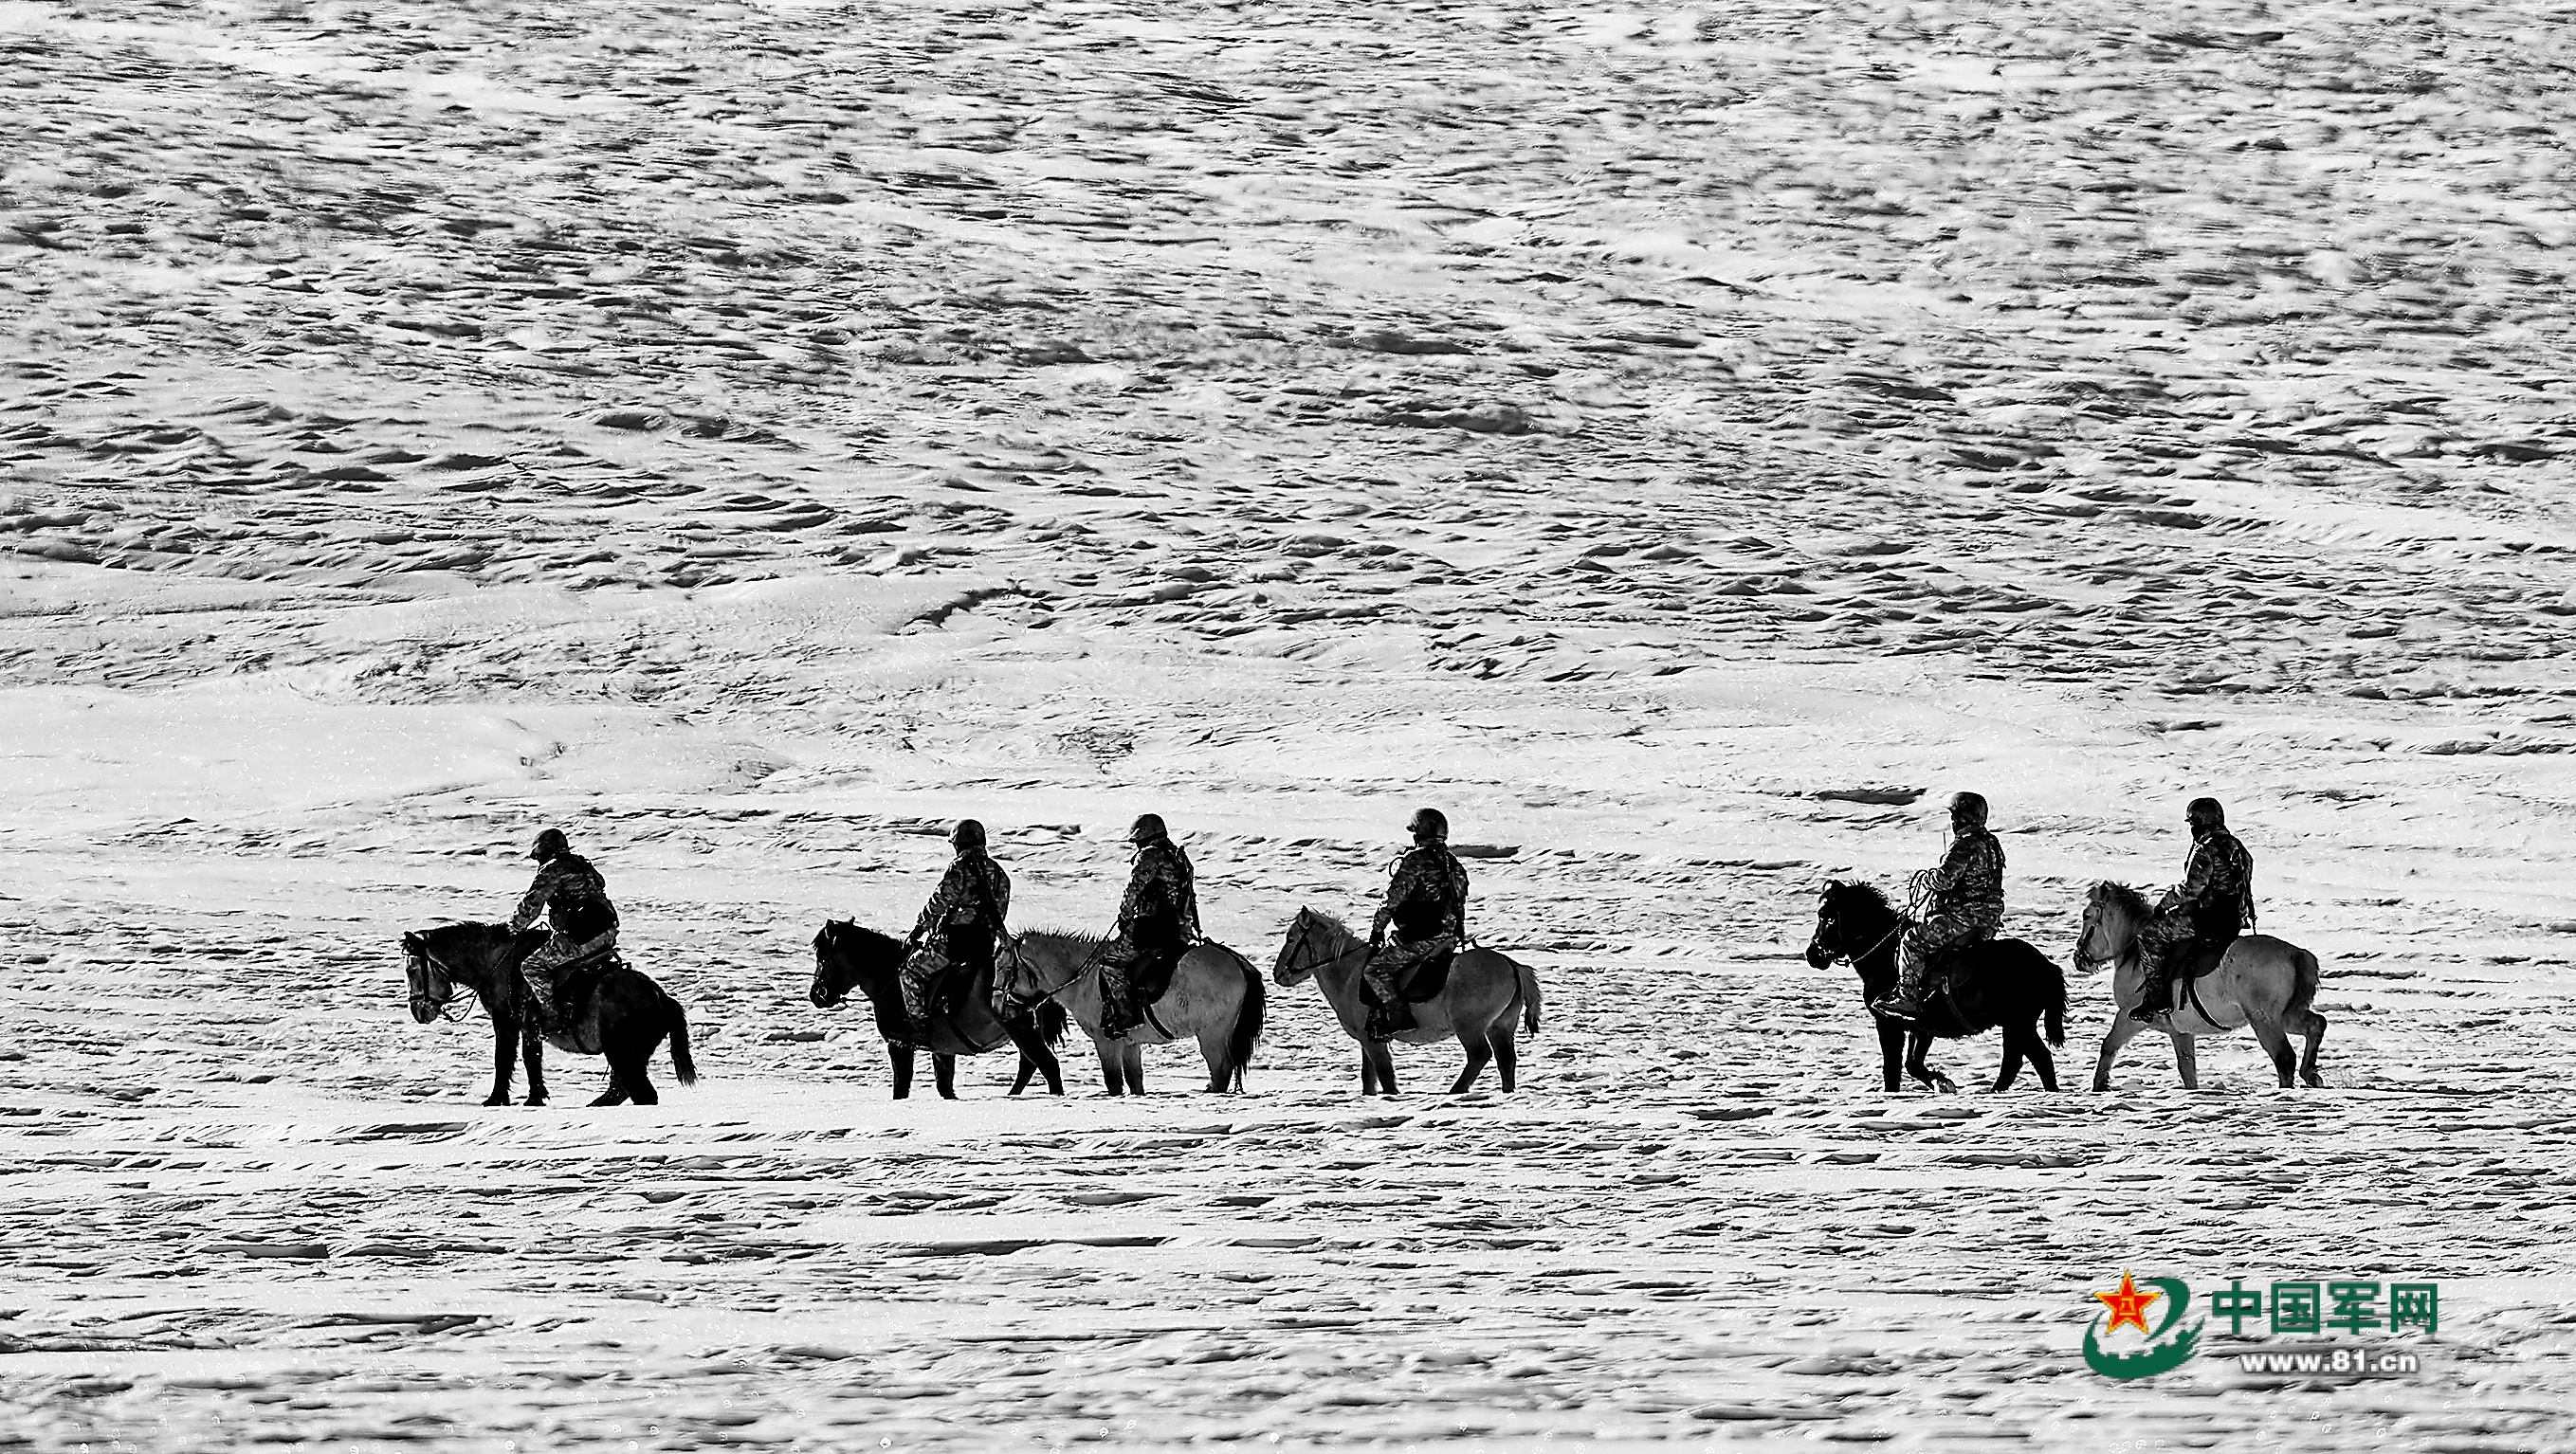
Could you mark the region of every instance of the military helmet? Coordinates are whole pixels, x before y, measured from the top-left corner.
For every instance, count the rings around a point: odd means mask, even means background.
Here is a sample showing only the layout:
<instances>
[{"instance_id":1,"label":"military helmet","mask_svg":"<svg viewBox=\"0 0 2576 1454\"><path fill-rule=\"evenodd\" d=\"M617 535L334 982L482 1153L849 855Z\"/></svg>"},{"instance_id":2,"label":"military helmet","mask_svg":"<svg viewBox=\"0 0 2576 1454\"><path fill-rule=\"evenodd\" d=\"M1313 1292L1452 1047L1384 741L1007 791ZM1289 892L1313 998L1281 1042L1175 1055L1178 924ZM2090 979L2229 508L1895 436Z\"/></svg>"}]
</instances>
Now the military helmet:
<instances>
[{"instance_id":1,"label":"military helmet","mask_svg":"<svg viewBox=\"0 0 2576 1454\"><path fill-rule=\"evenodd\" d=\"M1146 813L1138 816L1131 825L1130 838L1131 843L1142 844L1160 840L1166 837L1168 831L1164 822L1158 814Z\"/></svg>"},{"instance_id":2,"label":"military helmet","mask_svg":"<svg viewBox=\"0 0 2576 1454\"><path fill-rule=\"evenodd\" d=\"M1444 814L1439 810L1425 807L1416 810L1407 824L1408 831L1418 836L1426 836L1435 841L1445 842L1448 836L1449 826Z\"/></svg>"},{"instance_id":3,"label":"military helmet","mask_svg":"<svg viewBox=\"0 0 2576 1454\"><path fill-rule=\"evenodd\" d=\"M980 848L987 844L987 835L984 825L973 819L960 819L952 831L949 839L955 847L962 849L972 847Z\"/></svg>"},{"instance_id":4,"label":"military helmet","mask_svg":"<svg viewBox=\"0 0 2576 1454\"><path fill-rule=\"evenodd\" d=\"M559 828L547 828L538 835L529 857L541 863L549 861L555 857L569 852L568 838Z\"/></svg>"},{"instance_id":5,"label":"military helmet","mask_svg":"<svg viewBox=\"0 0 2576 1454\"><path fill-rule=\"evenodd\" d=\"M1954 794L1950 804L1950 814L1975 826L1983 827L1988 823L1989 807L1986 799L1980 794L1968 790Z\"/></svg>"},{"instance_id":6,"label":"military helmet","mask_svg":"<svg viewBox=\"0 0 2576 1454\"><path fill-rule=\"evenodd\" d=\"M2225 823L2224 810L2219 801L2212 797L2200 797L2191 800L2186 809L2187 822L2196 826L2223 827Z\"/></svg>"}]
</instances>

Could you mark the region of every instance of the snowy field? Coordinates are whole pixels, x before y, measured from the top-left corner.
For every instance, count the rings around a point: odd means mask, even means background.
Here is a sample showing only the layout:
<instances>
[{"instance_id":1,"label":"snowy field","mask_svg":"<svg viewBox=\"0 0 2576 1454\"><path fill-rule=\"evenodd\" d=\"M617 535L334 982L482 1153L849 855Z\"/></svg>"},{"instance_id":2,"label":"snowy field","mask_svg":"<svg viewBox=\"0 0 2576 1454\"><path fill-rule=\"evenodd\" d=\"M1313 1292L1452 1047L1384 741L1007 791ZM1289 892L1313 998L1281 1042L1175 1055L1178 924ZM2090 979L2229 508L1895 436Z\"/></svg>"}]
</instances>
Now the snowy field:
<instances>
[{"instance_id":1,"label":"snowy field","mask_svg":"<svg viewBox=\"0 0 2576 1454\"><path fill-rule=\"evenodd\" d=\"M1485 4L166 5L0 3L0 1449L472 1451L1370 1444L1455 1454L1559 1445L2555 1454L2576 1444L2576 1145L2562 1103L2576 1066L2576 290L2565 5L1732 3L1630 12ZM1024 925L1105 928L1137 811L1162 812L1198 864L1207 927L1267 970L1299 905L1362 916L1420 804L1475 846L1475 925L1538 969L1548 1001L1516 1095L1442 1096L1455 1047L1401 1049L1402 1096L1361 1101L1352 1050L1309 987L1278 991L1247 1095L1202 1097L1193 1053L1153 1051L1146 1100L1102 1100L1087 1046L1066 1048L1073 1097L1006 1100L1007 1055L964 1062L961 1101L893 1101L867 1019L804 1000L822 919L907 926L962 814L989 822ZM2324 1090L2281 1091L2249 1038L2204 1041L2195 1094L2150 1034L2090 1093L2107 982L2078 970L2058 1092L1986 1093L1995 1037L1935 1050L1967 1094L1883 1093L1854 976L1800 958L1827 876L1895 882L1938 857L1956 789L1986 793L2010 858L2008 929L2066 962L2087 885L2178 876L2186 798L2213 792L2255 854L2264 925L2324 959ZM600 1062L549 1055L554 1105L485 1110L485 1027L410 1021L400 934L508 911L547 823L606 870L630 957L687 1005L704 1080L650 1108L587 1111ZM2080 1349L2123 1269L2212 1289L2299 1279L2438 1283L2440 1325L2341 1340L2423 1355L2412 1379L2252 1376L2213 1351L2149 1380L2106 1379Z\"/></svg>"}]
</instances>

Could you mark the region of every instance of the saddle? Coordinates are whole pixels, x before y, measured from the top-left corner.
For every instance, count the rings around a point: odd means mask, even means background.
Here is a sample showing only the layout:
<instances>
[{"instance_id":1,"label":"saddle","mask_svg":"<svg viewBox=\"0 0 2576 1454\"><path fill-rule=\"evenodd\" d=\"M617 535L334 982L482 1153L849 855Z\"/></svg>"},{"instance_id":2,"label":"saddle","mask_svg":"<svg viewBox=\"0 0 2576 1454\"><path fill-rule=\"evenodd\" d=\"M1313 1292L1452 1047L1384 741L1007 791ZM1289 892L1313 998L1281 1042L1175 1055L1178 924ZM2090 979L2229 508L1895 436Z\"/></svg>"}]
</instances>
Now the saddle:
<instances>
[{"instance_id":1,"label":"saddle","mask_svg":"<svg viewBox=\"0 0 2576 1454\"><path fill-rule=\"evenodd\" d=\"M1131 980L1131 992L1137 1007L1154 1005L1169 991L1180 963L1192 946L1179 945L1141 958L1135 967Z\"/></svg>"},{"instance_id":2,"label":"saddle","mask_svg":"<svg viewBox=\"0 0 2576 1454\"><path fill-rule=\"evenodd\" d=\"M1421 1003L1437 997L1442 993L1460 947L1453 938L1406 970L1399 986L1401 995L1407 1003Z\"/></svg>"}]
</instances>

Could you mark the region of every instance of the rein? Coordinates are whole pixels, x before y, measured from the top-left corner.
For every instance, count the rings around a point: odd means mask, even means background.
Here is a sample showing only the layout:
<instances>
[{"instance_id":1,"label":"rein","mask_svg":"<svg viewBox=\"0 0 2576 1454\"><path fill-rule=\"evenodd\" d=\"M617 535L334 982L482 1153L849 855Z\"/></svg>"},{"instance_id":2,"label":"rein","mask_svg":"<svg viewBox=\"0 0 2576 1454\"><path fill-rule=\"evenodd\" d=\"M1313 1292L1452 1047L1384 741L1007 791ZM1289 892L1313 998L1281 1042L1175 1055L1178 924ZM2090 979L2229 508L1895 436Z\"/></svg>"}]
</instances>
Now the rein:
<instances>
[{"instance_id":1,"label":"rein","mask_svg":"<svg viewBox=\"0 0 2576 1454\"><path fill-rule=\"evenodd\" d=\"M457 1011L454 1007L460 997L458 980L448 968L425 949L416 952L422 963L436 973L438 981L446 986L448 993L444 999L434 999L426 993L411 996L414 1001L427 1001L432 1004L437 1020L447 1022L463 1022L472 1018L470 1014Z\"/></svg>"}]
</instances>

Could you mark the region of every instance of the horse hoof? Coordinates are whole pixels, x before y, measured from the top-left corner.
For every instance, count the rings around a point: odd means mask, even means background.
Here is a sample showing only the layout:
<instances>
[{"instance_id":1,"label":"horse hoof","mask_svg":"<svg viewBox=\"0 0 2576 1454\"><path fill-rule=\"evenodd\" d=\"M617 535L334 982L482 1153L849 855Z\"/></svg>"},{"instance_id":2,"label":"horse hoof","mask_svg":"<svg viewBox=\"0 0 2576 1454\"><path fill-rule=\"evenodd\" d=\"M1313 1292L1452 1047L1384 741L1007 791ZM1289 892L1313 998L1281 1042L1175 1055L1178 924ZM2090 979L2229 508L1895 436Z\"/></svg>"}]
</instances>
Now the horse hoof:
<instances>
[{"instance_id":1,"label":"horse hoof","mask_svg":"<svg viewBox=\"0 0 2576 1454\"><path fill-rule=\"evenodd\" d=\"M505 1095L487 1098L482 1104L487 1107L498 1107L510 1105L510 1099Z\"/></svg>"},{"instance_id":2,"label":"horse hoof","mask_svg":"<svg viewBox=\"0 0 2576 1454\"><path fill-rule=\"evenodd\" d=\"M540 1107L547 1104L547 1099L542 1096L530 1096L524 1100L523 1104L530 1107Z\"/></svg>"}]
</instances>

